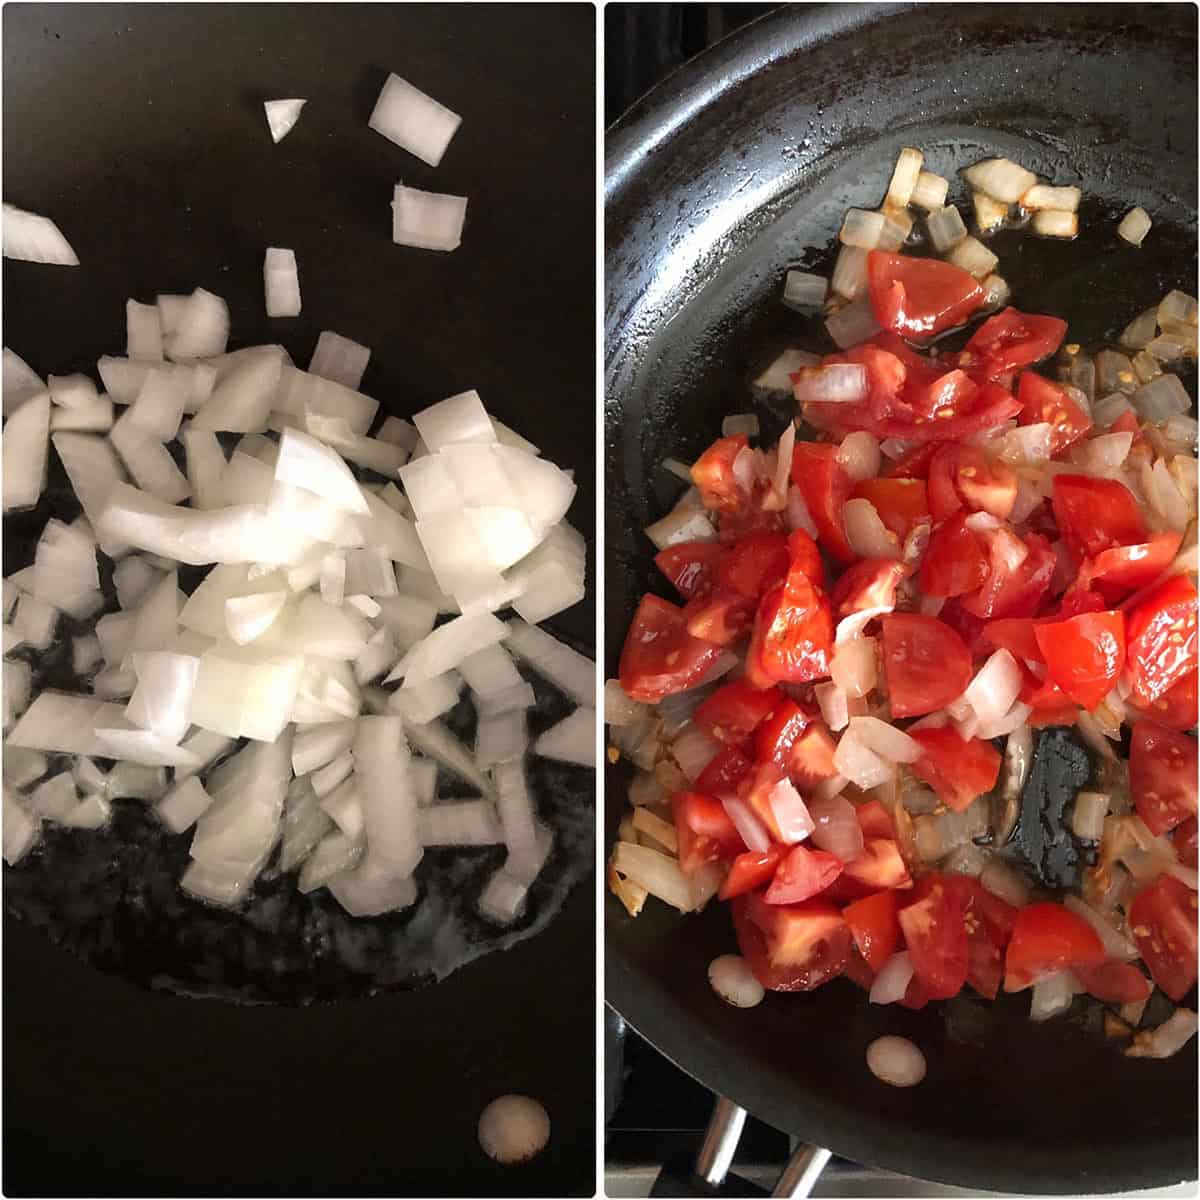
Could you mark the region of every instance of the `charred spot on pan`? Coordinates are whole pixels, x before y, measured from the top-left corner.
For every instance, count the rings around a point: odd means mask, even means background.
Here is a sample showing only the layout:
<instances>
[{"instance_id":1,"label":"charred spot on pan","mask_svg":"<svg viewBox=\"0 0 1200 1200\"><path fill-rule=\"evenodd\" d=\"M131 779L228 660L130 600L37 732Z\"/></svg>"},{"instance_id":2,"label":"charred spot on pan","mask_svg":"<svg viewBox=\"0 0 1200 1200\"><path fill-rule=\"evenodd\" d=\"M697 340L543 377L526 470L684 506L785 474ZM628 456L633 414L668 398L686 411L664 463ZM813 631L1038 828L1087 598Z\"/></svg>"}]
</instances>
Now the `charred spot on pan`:
<instances>
[{"instance_id":1,"label":"charred spot on pan","mask_svg":"<svg viewBox=\"0 0 1200 1200\"><path fill-rule=\"evenodd\" d=\"M1080 870L1094 854L1094 848L1074 838L1070 826L1071 812L1076 794L1087 785L1092 773L1091 757L1086 749L1069 728L1051 727L1038 734L1032 765L1022 793L1020 818L1013 840L1036 876L1044 885L1055 888L1071 888L1078 884Z\"/></svg>"}]
</instances>

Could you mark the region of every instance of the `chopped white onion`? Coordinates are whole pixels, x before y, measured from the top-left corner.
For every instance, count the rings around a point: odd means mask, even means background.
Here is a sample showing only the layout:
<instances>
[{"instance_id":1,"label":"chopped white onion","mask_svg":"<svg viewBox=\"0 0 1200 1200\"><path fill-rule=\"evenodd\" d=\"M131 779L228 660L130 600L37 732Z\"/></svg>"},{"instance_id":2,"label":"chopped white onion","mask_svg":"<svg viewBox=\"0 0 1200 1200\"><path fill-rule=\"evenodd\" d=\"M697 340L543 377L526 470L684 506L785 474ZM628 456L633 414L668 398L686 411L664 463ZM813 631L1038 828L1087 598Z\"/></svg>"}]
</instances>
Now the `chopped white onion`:
<instances>
[{"instance_id":1,"label":"chopped white onion","mask_svg":"<svg viewBox=\"0 0 1200 1200\"><path fill-rule=\"evenodd\" d=\"M533 751L539 756L589 767L596 766L596 715L594 709L580 707L540 736L534 744Z\"/></svg>"},{"instance_id":2,"label":"chopped white onion","mask_svg":"<svg viewBox=\"0 0 1200 1200\"><path fill-rule=\"evenodd\" d=\"M926 1064L924 1056L918 1047L908 1039L894 1036L885 1036L876 1039L868 1046L866 1054L867 1065L873 1074L882 1081L896 1087L909 1087L917 1085L925 1078Z\"/></svg>"},{"instance_id":3,"label":"chopped white onion","mask_svg":"<svg viewBox=\"0 0 1200 1200\"><path fill-rule=\"evenodd\" d=\"M818 402L823 403L854 403L862 401L867 395L867 369L860 364L836 364L824 367L802 368L793 386L793 393L798 403Z\"/></svg>"},{"instance_id":4,"label":"chopped white onion","mask_svg":"<svg viewBox=\"0 0 1200 1200\"><path fill-rule=\"evenodd\" d=\"M971 187L1007 204L1016 204L1026 192L1037 183L1036 175L1006 158L985 159L962 171L963 177Z\"/></svg>"},{"instance_id":5,"label":"chopped white onion","mask_svg":"<svg viewBox=\"0 0 1200 1200\"><path fill-rule=\"evenodd\" d=\"M299 119L306 99L290 99L270 100L264 102L265 115L273 142L277 144L293 129Z\"/></svg>"},{"instance_id":6,"label":"chopped white onion","mask_svg":"<svg viewBox=\"0 0 1200 1200\"><path fill-rule=\"evenodd\" d=\"M1036 1022L1041 1022L1056 1016L1070 1008L1076 991L1072 974L1067 970L1060 970L1045 976L1034 983L1031 995L1030 1020Z\"/></svg>"},{"instance_id":7,"label":"chopped white onion","mask_svg":"<svg viewBox=\"0 0 1200 1200\"><path fill-rule=\"evenodd\" d=\"M1076 237L1078 232L1078 218L1074 212L1044 209L1034 213L1030 227L1032 232L1036 235L1044 237L1070 240Z\"/></svg>"},{"instance_id":8,"label":"chopped white onion","mask_svg":"<svg viewBox=\"0 0 1200 1200\"><path fill-rule=\"evenodd\" d=\"M786 349L753 381L753 387L758 390L773 393L792 393L791 375L803 368L819 365L819 357L808 352L794 349ZM662 465L686 482L691 483L690 469L684 464L677 463L675 459L666 459ZM677 467L682 469L682 473L677 472Z\"/></svg>"},{"instance_id":9,"label":"chopped white onion","mask_svg":"<svg viewBox=\"0 0 1200 1200\"><path fill-rule=\"evenodd\" d=\"M2 495L4 512L33 507L38 501L45 483L50 423L50 399L47 393L27 401L6 420L3 431Z\"/></svg>"},{"instance_id":10,"label":"chopped white onion","mask_svg":"<svg viewBox=\"0 0 1200 1200\"><path fill-rule=\"evenodd\" d=\"M949 186L949 180L921 169L910 197L911 204L929 211L938 209L944 206Z\"/></svg>"},{"instance_id":11,"label":"chopped white onion","mask_svg":"<svg viewBox=\"0 0 1200 1200\"><path fill-rule=\"evenodd\" d=\"M808 810L814 824L811 836L813 844L832 854L844 863L853 861L861 855L864 845L863 832L853 805L841 794L824 797L814 797L809 801Z\"/></svg>"},{"instance_id":12,"label":"chopped white onion","mask_svg":"<svg viewBox=\"0 0 1200 1200\"><path fill-rule=\"evenodd\" d=\"M1139 248L1152 226L1152 220L1142 207L1137 206L1127 212L1118 225L1117 230L1118 237Z\"/></svg>"},{"instance_id":13,"label":"chopped white onion","mask_svg":"<svg viewBox=\"0 0 1200 1200\"><path fill-rule=\"evenodd\" d=\"M710 963L708 969L708 979L713 989L722 1000L736 1008L752 1008L761 1003L765 996L765 989L755 976L745 959L738 955L720 955Z\"/></svg>"},{"instance_id":14,"label":"chopped white onion","mask_svg":"<svg viewBox=\"0 0 1200 1200\"><path fill-rule=\"evenodd\" d=\"M842 736L835 751L834 764L839 774L863 790L883 784L894 775L894 764L884 759L868 746L861 735L851 725Z\"/></svg>"},{"instance_id":15,"label":"chopped white onion","mask_svg":"<svg viewBox=\"0 0 1200 1200\"><path fill-rule=\"evenodd\" d=\"M847 540L857 556L867 558L900 558L901 546L898 537L885 526L872 502L864 498L855 498L846 502L843 511L843 519Z\"/></svg>"},{"instance_id":16,"label":"chopped white onion","mask_svg":"<svg viewBox=\"0 0 1200 1200\"><path fill-rule=\"evenodd\" d=\"M895 1003L903 998L914 973L914 969L909 953L905 951L899 951L894 953L880 970L871 987L869 997L869 1003L883 1005Z\"/></svg>"},{"instance_id":17,"label":"chopped white onion","mask_svg":"<svg viewBox=\"0 0 1200 1200\"><path fill-rule=\"evenodd\" d=\"M834 683L816 685L814 692L825 722L834 733L846 727L849 719L847 694Z\"/></svg>"},{"instance_id":18,"label":"chopped white onion","mask_svg":"<svg viewBox=\"0 0 1200 1200\"><path fill-rule=\"evenodd\" d=\"M265 305L267 316L271 318L298 316L302 310L301 296L295 252L291 249L271 247L266 250L264 268Z\"/></svg>"},{"instance_id":19,"label":"chopped white onion","mask_svg":"<svg viewBox=\"0 0 1200 1200\"><path fill-rule=\"evenodd\" d=\"M51 219L20 209L6 202L3 206L2 235L3 257L42 264L74 266L80 265L78 257L57 226Z\"/></svg>"},{"instance_id":20,"label":"chopped white onion","mask_svg":"<svg viewBox=\"0 0 1200 1200\"><path fill-rule=\"evenodd\" d=\"M868 297L864 296L836 312L826 319L825 329L838 347L844 349L857 345L876 335L881 331Z\"/></svg>"},{"instance_id":21,"label":"chopped white onion","mask_svg":"<svg viewBox=\"0 0 1200 1200\"><path fill-rule=\"evenodd\" d=\"M857 716L850 719L849 734L855 736L870 750L889 763L913 763L922 755L920 745L905 732L875 717L867 716Z\"/></svg>"},{"instance_id":22,"label":"chopped white onion","mask_svg":"<svg viewBox=\"0 0 1200 1200\"><path fill-rule=\"evenodd\" d=\"M446 149L461 123L462 117L394 73L388 75L368 122L370 128L434 168L439 164Z\"/></svg>"},{"instance_id":23,"label":"chopped white onion","mask_svg":"<svg viewBox=\"0 0 1200 1200\"><path fill-rule=\"evenodd\" d=\"M974 237L967 236L955 245L948 255L948 261L978 279L982 279L992 274L999 261L998 257Z\"/></svg>"},{"instance_id":24,"label":"chopped white onion","mask_svg":"<svg viewBox=\"0 0 1200 1200\"><path fill-rule=\"evenodd\" d=\"M456 250L461 243L468 201L467 197L423 191L397 183L392 204L393 216L392 239L394 243L430 250L446 252Z\"/></svg>"}]
</instances>

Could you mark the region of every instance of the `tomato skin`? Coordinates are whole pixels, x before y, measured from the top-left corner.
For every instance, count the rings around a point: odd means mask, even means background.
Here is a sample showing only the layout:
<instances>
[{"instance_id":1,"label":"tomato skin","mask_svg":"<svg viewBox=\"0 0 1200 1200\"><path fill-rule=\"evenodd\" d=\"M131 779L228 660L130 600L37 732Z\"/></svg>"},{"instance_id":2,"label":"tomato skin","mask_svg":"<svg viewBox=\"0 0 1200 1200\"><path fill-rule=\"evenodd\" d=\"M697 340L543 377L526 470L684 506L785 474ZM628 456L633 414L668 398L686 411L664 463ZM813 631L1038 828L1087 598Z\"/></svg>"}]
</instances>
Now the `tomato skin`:
<instances>
[{"instance_id":1,"label":"tomato skin","mask_svg":"<svg viewBox=\"0 0 1200 1200\"><path fill-rule=\"evenodd\" d=\"M1019 424L1026 425L1048 422L1051 426L1051 457L1056 457L1087 434L1092 424L1090 417L1062 387L1030 371L1024 371L1020 376L1017 395L1022 407Z\"/></svg>"},{"instance_id":2,"label":"tomato skin","mask_svg":"<svg viewBox=\"0 0 1200 1200\"><path fill-rule=\"evenodd\" d=\"M745 850L744 843L720 802L711 796L696 792L677 792L672 797L671 803L677 837L680 868L688 876L706 864L735 856Z\"/></svg>"},{"instance_id":3,"label":"tomato skin","mask_svg":"<svg viewBox=\"0 0 1200 1200\"><path fill-rule=\"evenodd\" d=\"M871 305L877 321L885 329L912 339L924 338L961 324L983 304L984 292L979 283L965 271L941 260L917 258L873 250L868 253L868 283Z\"/></svg>"},{"instance_id":4,"label":"tomato skin","mask_svg":"<svg viewBox=\"0 0 1200 1200\"><path fill-rule=\"evenodd\" d=\"M692 466L691 472L693 482L699 492L705 508L721 512L735 512L747 503L749 496L733 473L733 462L739 453L749 445L749 437L743 434L720 438L711 445Z\"/></svg>"},{"instance_id":5,"label":"tomato skin","mask_svg":"<svg viewBox=\"0 0 1200 1200\"><path fill-rule=\"evenodd\" d=\"M1151 534L1145 542L1109 548L1092 557L1085 559L1080 569L1078 582L1084 586L1097 588L1109 603L1115 603L1127 595L1151 584L1166 570L1174 559L1182 542L1182 535L1174 532Z\"/></svg>"},{"instance_id":6,"label":"tomato skin","mask_svg":"<svg viewBox=\"0 0 1200 1200\"><path fill-rule=\"evenodd\" d=\"M989 317L974 333L964 348L982 363L982 371L988 379L1030 365L1055 353L1066 335L1067 323L1055 317L1023 313L1011 307Z\"/></svg>"},{"instance_id":7,"label":"tomato skin","mask_svg":"<svg viewBox=\"0 0 1200 1200\"><path fill-rule=\"evenodd\" d=\"M871 799L856 806L855 813L865 838L895 839L895 827L892 818L878 799Z\"/></svg>"},{"instance_id":8,"label":"tomato skin","mask_svg":"<svg viewBox=\"0 0 1200 1200\"><path fill-rule=\"evenodd\" d=\"M780 863L773 880L767 889L764 898L768 904L785 905L800 903L820 894L842 873L843 863L830 853L798 844L791 847L785 859Z\"/></svg>"},{"instance_id":9,"label":"tomato skin","mask_svg":"<svg viewBox=\"0 0 1200 1200\"><path fill-rule=\"evenodd\" d=\"M991 462L977 448L967 444L943 444L930 463L928 488L930 509L935 522L943 521L964 507L970 512L984 511L1003 520L1011 514L1016 500L1018 485L1016 476L1008 466L999 460Z\"/></svg>"},{"instance_id":10,"label":"tomato skin","mask_svg":"<svg viewBox=\"0 0 1200 1200\"><path fill-rule=\"evenodd\" d=\"M839 622L847 616L869 608L894 606L897 588L907 574L907 567L896 559L868 558L860 561L849 567L837 580L831 594L831 604L835 621Z\"/></svg>"},{"instance_id":11,"label":"tomato skin","mask_svg":"<svg viewBox=\"0 0 1200 1200\"><path fill-rule=\"evenodd\" d=\"M807 727L811 718L797 703L776 689L762 694L773 696L773 707L767 718L758 728L754 740L754 756L758 762L773 762L785 772L789 772L794 744Z\"/></svg>"},{"instance_id":12,"label":"tomato skin","mask_svg":"<svg viewBox=\"0 0 1200 1200\"><path fill-rule=\"evenodd\" d=\"M881 617L884 662L893 717L918 716L935 711L959 697L972 677L971 656L959 635L938 619L920 614L892 613Z\"/></svg>"},{"instance_id":13,"label":"tomato skin","mask_svg":"<svg viewBox=\"0 0 1200 1200\"><path fill-rule=\"evenodd\" d=\"M870 889L905 889L911 885L911 877L893 837L865 837L863 853L843 866L845 877Z\"/></svg>"},{"instance_id":14,"label":"tomato skin","mask_svg":"<svg viewBox=\"0 0 1200 1200\"><path fill-rule=\"evenodd\" d=\"M820 900L812 900L792 906L767 905L759 892L753 892L735 898L731 906L739 948L759 982L770 991L811 991L845 971L852 944L850 930L837 908Z\"/></svg>"},{"instance_id":15,"label":"tomato skin","mask_svg":"<svg viewBox=\"0 0 1200 1200\"><path fill-rule=\"evenodd\" d=\"M966 525L968 514L959 511L934 529L920 567L919 579L922 592L929 596L949 598L973 592L983 585L988 573L988 560L981 548L978 535Z\"/></svg>"},{"instance_id":16,"label":"tomato skin","mask_svg":"<svg viewBox=\"0 0 1200 1200\"><path fill-rule=\"evenodd\" d=\"M783 697L778 691L761 691L739 679L721 686L704 700L693 713L693 722L710 737L721 743L741 744L766 720Z\"/></svg>"},{"instance_id":17,"label":"tomato skin","mask_svg":"<svg viewBox=\"0 0 1200 1200\"><path fill-rule=\"evenodd\" d=\"M855 559L844 532L843 511L851 490L851 480L837 457L837 446L797 441L794 448L791 469L792 480L799 488L818 532L819 543L835 558L845 564Z\"/></svg>"},{"instance_id":18,"label":"tomato skin","mask_svg":"<svg viewBox=\"0 0 1200 1200\"><path fill-rule=\"evenodd\" d=\"M1067 968L1099 966L1107 957L1098 936L1089 924L1078 916L1056 903L1042 902L1019 909L1006 955L1004 989L1008 992L1019 991L1031 986L1045 975Z\"/></svg>"},{"instance_id":19,"label":"tomato skin","mask_svg":"<svg viewBox=\"0 0 1200 1200\"><path fill-rule=\"evenodd\" d=\"M963 811L979 796L988 792L996 785L1001 765L1001 756L991 743L977 738L963 740L953 726L910 730L908 735L921 745L921 756L909 768L928 784L949 807L956 811Z\"/></svg>"},{"instance_id":20,"label":"tomato skin","mask_svg":"<svg viewBox=\"0 0 1200 1200\"><path fill-rule=\"evenodd\" d=\"M986 383L974 394L965 413L931 422L914 422L896 417L877 422L871 432L881 439L892 438L918 442L960 442L974 434L993 427L1017 415L1021 410L1020 402L1006 389L994 383Z\"/></svg>"},{"instance_id":21,"label":"tomato skin","mask_svg":"<svg viewBox=\"0 0 1200 1200\"><path fill-rule=\"evenodd\" d=\"M913 893L913 901L900 910L898 917L916 977L930 999L949 999L960 991L967 978L969 952L961 894L954 885L948 885L944 877L936 872L922 877Z\"/></svg>"},{"instance_id":22,"label":"tomato skin","mask_svg":"<svg viewBox=\"0 0 1200 1200\"><path fill-rule=\"evenodd\" d=\"M963 908L968 947L967 983L984 997L994 1000L1003 981L1005 952L1014 927L1018 910L986 890L977 879L962 875L946 874L944 878L946 885L958 891Z\"/></svg>"},{"instance_id":23,"label":"tomato skin","mask_svg":"<svg viewBox=\"0 0 1200 1200\"><path fill-rule=\"evenodd\" d=\"M1167 579L1126 611L1127 664L1132 678L1135 703L1152 704L1183 678L1197 669L1197 590L1184 575L1177 575Z\"/></svg>"},{"instance_id":24,"label":"tomato skin","mask_svg":"<svg viewBox=\"0 0 1200 1200\"><path fill-rule=\"evenodd\" d=\"M861 481L854 486L851 497L866 499L874 506L884 525L903 540L914 526L929 519L930 515L925 483L922 479L902 478L876 478Z\"/></svg>"},{"instance_id":25,"label":"tomato skin","mask_svg":"<svg viewBox=\"0 0 1200 1200\"><path fill-rule=\"evenodd\" d=\"M766 590L782 582L787 574L791 562L787 536L781 533L759 532L750 535L726 548L716 568L716 580L722 586L739 595L757 601Z\"/></svg>"},{"instance_id":26,"label":"tomato skin","mask_svg":"<svg viewBox=\"0 0 1200 1200\"><path fill-rule=\"evenodd\" d=\"M959 369L953 369L927 382L916 384L905 389L902 411L907 410L907 414L915 421L929 421L946 419L970 409L973 398L979 389L979 385L965 372Z\"/></svg>"},{"instance_id":27,"label":"tomato skin","mask_svg":"<svg viewBox=\"0 0 1200 1200\"><path fill-rule=\"evenodd\" d=\"M1019 659L1039 663L1044 662L1041 648L1037 641L1035 630L1040 622L1031 618L1009 618L988 622L983 629L983 637L994 647L1007 649Z\"/></svg>"},{"instance_id":28,"label":"tomato skin","mask_svg":"<svg viewBox=\"0 0 1200 1200\"><path fill-rule=\"evenodd\" d=\"M728 900L759 888L770 882L787 851L786 847L774 843L764 852L747 850L733 859L729 871L718 892L719 899Z\"/></svg>"},{"instance_id":29,"label":"tomato skin","mask_svg":"<svg viewBox=\"0 0 1200 1200\"><path fill-rule=\"evenodd\" d=\"M716 795L734 792L741 781L754 768L751 760L736 747L727 745L722 748L706 766L695 781L695 786L698 791L710 795Z\"/></svg>"},{"instance_id":30,"label":"tomato skin","mask_svg":"<svg viewBox=\"0 0 1200 1200\"><path fill-rule=\"evenodd\" d=\"M801 683L828 677L833 645L833 623L828 598L799 571L792 570L787 583L768 592L760 603L752 635L750 655L756 655L755 664L766 679L775 682Z\"/></svg>"},{"instance_id":31,"label":"tomato skin","mask_svg":"<svg viewBox=\"0 0 1200 1200\"><path fill-rule=\"evenodd\" d=\"M716 587L690 599L683 609L685 625L689 636L719 647L729 646L746 635L751 629L754 612L754 601L722 588Z\"/></svg>"},{"instance_id":32,"label":"tomato skin","mask_svg":"<svg viewBox=\"0 0 1200 1200\"><path fill-rule=\"evenodd\" d=\"M1037 533L1028 533L1024 540L1027 555L1015 569L1007 564L1006 546L1021 540L1005 527L985 534L989 557L988 576L981 588L960 598L961 606L969 613L984 620L1033 616L1049 587L1057 562L1055 554L1047 539Z\"/></svg>"},{"instance_id":33,"label":"tomato skin","mask_svg":"<svg viewBox=\"0 0 1200 1200\"><path fill-rule=\"evenodd\" d=\"M1116 1004L1137 1003L1148 999L1153 989L1149 980L1133 964L1114 960L1108 960L1095 967L1076 966L1073 970L1087 992L1094 998L1107 1003Z\"/></svg>"},{"instance_id":34,"label":"tomato skin","mask_svg":"<svg viewBox=\"0 0 1200 1200\"><path fill-rule=\"evenodd\" d=\"M1119 481L1069 474L1059 474L1053 479L1052 508L1061 536L1074 557L1079 561L1114 547L1138 544L1146 542L1146 528L1140 509L1131 492Z\"/></svg>"},{"instance_id":35,"label":"tomato skin","mask_svg":"<svg viewBox=\"0 0 1200 1200\"><path fill-rule=\"evenodd\" d=\"M1123 668L1126 656L1124 617L1119 611L1086 613L1067 620L1038 625L1034 632L1051 677L1069 698L1089 711L1094 710L1112 690Z\"/></svg>"},{"instance_id":36,"label":"tomato skin","mask_svg":"<svg viewBox=\"0 0 1200 1200\"><path fill-rule=\"evenodd\" d=\"M1127 697L1127 704L1157 722L1169 728L1181 731L1192 729L1197 725L1198 705L1198 672L1193 670L1175 683L1155 701L1147 705L1139 703L1136 697Z\"/></svg>"},{"instance_id":37,"label":"tomato skin","mask_svg":"<svg viewBox=\"0 0 1200 1200\"><path fill-rule=\"evenodd\" d=\"M900 937L900 927L897 914L896 892L889 890L883 890L850 904L842 912L861 955L873 972L879 972L896 950Z\"/></svg>"},{"instance_id":38,"label":"tomato skin","mask_svg":"<svg viewBox=\"0 0 1200 1200\"><path fill-rule=\"evenodd\" d=\"M1180 1002L1197 981L1197 893L1172 876L1161 875L1135 896L1129 908L1128 924L1142 958L1159 988L1175 1002Z\"/></svg>"},{"instance_id":39,"label":"tomato skin","mask_svg":"<svg viewBox=\"0 0 1200 1200\"><path fill-rule=\"evenodd\" d=\"M654 560L657 567L684 599L689 599L711 587L715 576L717 565L726 552L718 542L681 542L657 553Z\"/></svg>"},{"instance_id":40,"label":"tomato skin","mask_svg":"<svg viewBox=\"0 0 1200 1200\"><path fill-rule=\"evenodd\" d=\"M1149 719L1141 719L1134 723L1131 736L1129 759L1130 790L1137 813L1155 836L1168 832L1190 819L1194 821L1197 813L1197 740L1187 734L1167 728Z\"/></svg>"},{"instance_id":41,"label":"tomato skin","mask_svg":"<svg viewBox=\"0 0 1200 1200\"><path fill-rule=\"evenodd\" d=\"M793 743L789 769L791 780L797 788L810 791L822 782L834 777L837 773L833 760L837 747L826 724L814 719Z\"/></svg>"},{"instance_id":42,"label":"tomato skin","mask_svg":"<svg viewBox=\"0 0 1200 1200\"><path fill-rule=\"evenodd\" d=\"M1197 868L1200 833L1197 818L1193 816L1176 828L1172 836L1172 843L1181 864L1193 869Z\"/></svg>"},{"instance_id":43,"label":"tomato skin","mask_svg":"<svg viewBox=\"0 0 1200 1200\"><path fill-rule=\"evenodd\" d=\"M641 600L627 633L619 665L619 677L623 690L633 699L653 704L667 695L684 690L699 681L712 666L720 651L716 646L692 637L687 631L683 611L649 592Z\"/></svg>"}]
</instances>

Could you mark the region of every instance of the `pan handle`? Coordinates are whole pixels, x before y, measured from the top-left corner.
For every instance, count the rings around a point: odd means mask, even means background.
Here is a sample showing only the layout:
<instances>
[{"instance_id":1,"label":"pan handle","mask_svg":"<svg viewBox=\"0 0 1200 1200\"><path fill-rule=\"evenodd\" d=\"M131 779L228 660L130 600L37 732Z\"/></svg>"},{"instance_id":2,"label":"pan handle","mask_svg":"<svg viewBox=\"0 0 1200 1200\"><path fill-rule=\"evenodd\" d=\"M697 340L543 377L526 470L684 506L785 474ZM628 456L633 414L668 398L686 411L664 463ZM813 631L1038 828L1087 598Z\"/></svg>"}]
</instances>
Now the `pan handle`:
<instances>
[{"instance_id":1,"label":"pan handle","mask_svg":"<svg viewBox=\"0 0 1200 1200\"><path fill-rule=\"evenodd\" d=\"M805 1198L809 1197L818 1179L831 1157L831 1152L826 1149L802 1143L794 1152L772 1192L773 1197Z\"/></svg>"}]
</instances>

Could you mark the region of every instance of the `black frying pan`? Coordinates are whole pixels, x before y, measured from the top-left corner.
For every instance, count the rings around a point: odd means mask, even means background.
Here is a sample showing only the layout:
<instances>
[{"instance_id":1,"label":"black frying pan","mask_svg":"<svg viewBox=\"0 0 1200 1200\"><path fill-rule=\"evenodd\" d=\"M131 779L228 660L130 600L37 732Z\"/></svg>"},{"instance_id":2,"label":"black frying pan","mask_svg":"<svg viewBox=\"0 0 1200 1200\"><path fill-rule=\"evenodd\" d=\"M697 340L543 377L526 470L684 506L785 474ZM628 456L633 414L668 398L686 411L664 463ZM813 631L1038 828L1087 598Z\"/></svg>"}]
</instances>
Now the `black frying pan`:
<instances>
[{"instance_id":1,"label":"black frying pan","mask_svg":"<svg viewBox=\"0 0 1200 1200\"><path fill-rule=\"evenodd\" d=\"M689 461L718 434L722 416L749 407L749 382L785 344L821 348L820 333L778 304L785 264L825 266L845 207L878 204L899 148L922 146L931 169L945 175L987 154L1009 154L1045 177L1083 184L1082 237L1069 245L1001 237L996 246L1018 307L1068 316L1073 341L1112 338L1129 318L1175 285L1194 291L1196 195L1196 10L1189 5L817 5L770 15L709 52L656 88L609 132L606 161L606 302L607 668L612 675L635 599L654 582L649 542L638 531L670 505L678 491L657 465L667 454ZM860 1162L967 1187L1058 1193L1143 1188L1196 1177L1195 1047L1166 1062L1126 1060L1103 1043L1092 1017L1031 1026L1026 995L991 1005L965 998L918 1013L872 1007L844 980L806 996L770 995L760 1008L739 1012L718 1001L705 980L709 960L736 947L725 906L683 919L653 901L635 921L608 897L606 996L642 1035L698 1079L778 1127ZM929 1057L929 1076L914 1092L891 1089L874 1082L863 1061L866 1044L885 1031L913 1037ZM1150 211L1156 226L1139 253L1115 239L1115 220L1136 202ZM607 831L612 840L628 776L613 769L607 782ZM766 437L777 436L787 413L760 408Z\"/></svg>"},{"instance_id":2,"label":"black frying pan","mask_svg":"<svg viewBox=\"0 0 1200 1200\"><path fill-rule=\"evenodd\" d=\"M575 468L580 490L572 518L590 536L594 506L594 16L586 6L181 5L11 5L4 10L4 199L55 218L84 264L75 271L4 261L5 340L41 372L93 369L97 356L122 350L124 298L208 286L230 302L235 345L280 340L306 366L319 329L334 328L374 349L363 388L398 416L472 386L504 421L530 434L551 458ZM5 876L4 1192L9 1195L590 1194L594 1186L594 929L588 773L550 770L539 776L544 805L577 814L519 933L542 931L426 987L436 931L415 914L354 923L320 894L303 901L289 882L265 880L247 914L231 916L183 901L176 890L187 840L162 838L135 805L121 805L114 831L95 837L49 832L43 851ZM386 72L395 70L465 117L440 167L432 170L366 128ZM471 197L463 247L449 256L391 246L389 201L396 180ZM487 1101L510 1090L541 1099L553 1119L549 1149L528 1169L499 1169L477 1147L474 1124ZM297 320L269 321L263 312L262 254L270 243L296 248L305 310ZM63 493L56 464L48 500L34 516L5 523L5 574L28 562L34 536ZM297 128L277 147L269 141L261 101L294 95L309 99ZM586 650L594 626L590 599L551 623ZM465 920L460 959L490 943L486 929ZM465 868L475 882L496 864L491 850ZM261 1002L258 1006L182 998L171 991ZM421 871L449 868L434 854Z\"/></svg>"}]
</instances>

